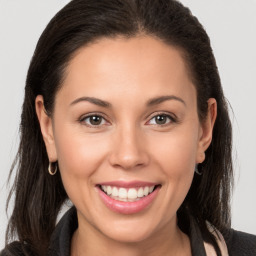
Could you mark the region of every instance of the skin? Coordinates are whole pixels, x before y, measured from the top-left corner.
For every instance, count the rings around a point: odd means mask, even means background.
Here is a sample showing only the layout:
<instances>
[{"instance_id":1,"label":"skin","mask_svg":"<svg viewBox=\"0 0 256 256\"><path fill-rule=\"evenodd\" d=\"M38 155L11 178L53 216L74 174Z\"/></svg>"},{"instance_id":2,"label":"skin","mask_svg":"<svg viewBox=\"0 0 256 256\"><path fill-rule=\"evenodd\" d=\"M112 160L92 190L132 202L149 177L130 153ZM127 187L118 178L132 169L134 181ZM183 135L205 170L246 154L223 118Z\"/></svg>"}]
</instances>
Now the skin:
<instances>
[{"instance_id":1,"label":"skin","mask_svg":"<svg viewBox=\"0 0 256 256\"><path fill-rule=\"evenodd\" d=\"M176 213L183 201L191 185L194 174L195 165L204 161L205 151L211 143L213 128L217 112L215 99L208 99L208 116L202 124L198 119L196 91L181 54L177 49L149 36L138 36L130 39L119 38L111 39L104 38L91 45L81 48L68 65L64 82L56 97L53 115L49 117L45 113L42 96L37 96L35 103L43 137L46 145L49 161L58 163L64 186L70 199L77 208L79 226L72 239L71 255L114 255L128 256L151 255L192 255L188 237L178 228ZM139 213L127 215L113 212L104 205L94 185L113 180L123 180L128 181L137 180L157 183L163 185L151 205ZM93 97L109 102L111 107L99 106L87 101L73 102L82 97ZM100 114L104 117L99 125L91 126L89 118L83 118L89 114ZM161 96L176 96L179 100L173 98L148 106L147 103L150 99ZM155 117L160 114L170 115L164 124L157 124Z\"/></svg>"}]
</instances>

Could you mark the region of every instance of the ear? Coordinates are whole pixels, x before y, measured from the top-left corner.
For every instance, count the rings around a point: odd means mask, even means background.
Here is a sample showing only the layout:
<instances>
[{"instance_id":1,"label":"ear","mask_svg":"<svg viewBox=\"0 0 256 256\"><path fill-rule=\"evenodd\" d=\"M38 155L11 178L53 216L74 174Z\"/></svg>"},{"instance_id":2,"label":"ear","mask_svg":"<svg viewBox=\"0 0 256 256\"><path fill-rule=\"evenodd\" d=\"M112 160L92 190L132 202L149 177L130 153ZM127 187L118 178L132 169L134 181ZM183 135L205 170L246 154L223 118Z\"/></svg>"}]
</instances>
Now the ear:
<instances>
[{"instance_id":1,"label":"ear","mask_svg":"<svg viewBox=\"0 0 256 256\"><path fill-rule=\"evenodd\" d=\"M202 163L205 159L205 152L209 146L212 140L213 129L214 125L217 115L217 103L215 99L214 98L210 98L207 102L208 102L208 110L206 119L203 121L202 121L200 130L198 147L197 156L197 163Z\"/></svg>"},{"instance_id":2,"label":"ear","mask_svg":"<svg viewBox=\"0 0 256 256\"><path fill-rule=\"evenodd\" d=\"M53 126L52 119L47 113L44 107L44 100L42 95L38 95L35 100L35 106L38 119L40 124L41 132L43 137L47 152L48 156L50 162L56 162L57 160L57 156L54 138L53 133Z\"/></svg>"}]
</instances>

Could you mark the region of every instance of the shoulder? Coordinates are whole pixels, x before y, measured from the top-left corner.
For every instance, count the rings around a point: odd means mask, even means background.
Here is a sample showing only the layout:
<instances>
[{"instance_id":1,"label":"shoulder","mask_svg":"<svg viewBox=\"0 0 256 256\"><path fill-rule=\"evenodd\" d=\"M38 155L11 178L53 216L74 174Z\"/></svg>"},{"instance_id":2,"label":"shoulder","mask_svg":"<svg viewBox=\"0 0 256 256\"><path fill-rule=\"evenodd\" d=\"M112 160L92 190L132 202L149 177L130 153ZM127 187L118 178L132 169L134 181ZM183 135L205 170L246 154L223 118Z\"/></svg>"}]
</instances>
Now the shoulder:
<instances>
[{"instance_id":1,"label":"shoulder","mask_svg":"<svg viewBox=\"0 0 256 256\"><path fill-rule=\"evenodd\" d=\"M255 256L256 254L256 236L254 235L239 231L238 231L231 229L225 234L224 235L225 240L228 248L229 255L232 256Z\"/></svg>"},{"instance_id":2,"label":"shoulder","mask_svg":"<svg viewBox=\"0 0 256 256\"><path fill-rule=\"evenodd\" d=\"M78 226L77 214L76 209L75 207L71 207L63 216L59 222L58 223L51 237L51 238L48 250L48 256L65 255L70 255L71 241L73 234L77 228Z\"/></svg>"},{"instance_id":3,"label":"shoulder","mask_svg":"<svg viewBox=\"0 0 256 256\"><path fill-rule=\"evenodd\" d=\"M71 207L63 216L57 225L51 237L47 255L51 256L62 255L70 255L71 238L78 225L77 219L77 215L75 207ZM32 251L30 246L17 241L16 241L9 244L0 252L0 256L31 256L36 255Z\"/></svg>"}]
</instances>

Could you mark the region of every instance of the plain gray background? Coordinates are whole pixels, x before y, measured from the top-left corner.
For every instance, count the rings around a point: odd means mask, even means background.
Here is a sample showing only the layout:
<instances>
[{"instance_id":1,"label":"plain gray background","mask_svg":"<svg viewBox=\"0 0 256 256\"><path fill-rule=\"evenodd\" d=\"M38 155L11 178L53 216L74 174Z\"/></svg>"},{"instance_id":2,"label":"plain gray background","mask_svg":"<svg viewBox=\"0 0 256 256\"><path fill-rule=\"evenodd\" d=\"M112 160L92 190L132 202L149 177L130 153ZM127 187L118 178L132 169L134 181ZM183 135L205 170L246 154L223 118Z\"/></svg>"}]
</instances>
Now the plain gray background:
<instances>
[{"instance_id":1,"label":"plain gray background","mask_svg":"<svg viewBox=\"0 0 256 256\"><path fill-rule=\"evenodd\" d=\"M232 204L232 226L236 229L251 233L256 234L256 151L255 147L256 143L256 66L256 0L181 0L181 2L188 6L204 26L210 37L220 73L225 94L232 106L234 113L232 118L234 133L235 179L235 187ZM4 245L4 234L7 224L7 219L5 211L5 204L8 188L6 182L11 163L16 153L19 139L18 130L26 73L37 41L46 25L55 13L69 1L61 0L0 0L0 118L1 122L0 129L0 250Z\"/></svg>"}]
</instances>

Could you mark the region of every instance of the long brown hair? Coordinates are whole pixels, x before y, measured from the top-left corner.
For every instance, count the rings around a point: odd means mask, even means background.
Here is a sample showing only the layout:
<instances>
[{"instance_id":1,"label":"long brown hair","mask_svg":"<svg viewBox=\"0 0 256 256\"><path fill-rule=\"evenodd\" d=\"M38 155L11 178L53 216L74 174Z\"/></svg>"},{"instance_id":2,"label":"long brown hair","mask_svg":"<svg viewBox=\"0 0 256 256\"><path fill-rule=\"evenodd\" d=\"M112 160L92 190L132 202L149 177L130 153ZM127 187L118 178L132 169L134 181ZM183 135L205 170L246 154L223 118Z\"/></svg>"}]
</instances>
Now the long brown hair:
<instances>
[{"instance_id":1,"label":"long brown hair","mask_svg":"<svg viewBox=\"0 0 256 256\"><path fill-rule=\"evenodd\" d=\"M178 212L179 225L185 232L188 228L187 215L195 216L205 240L213 244L220 255L215 239L206 227L206 219L222 232L230 227L230 195L233 177L231 150L232 134L227 104L222 89L217 67L208 36L196 17L191 14L190 10L177 1L173 0L73 0L54 16L42 34L36 47L27 75L25 90L25 96L22 111L20 129L21 140L17 156L10 174L17 169L16 176L8 201L14 194L14 208L11 216L6 234L6 244L16 236L28 254L45 255L49 243L49 239L55 227L56 219L61 207L67 198L59 173L53 177L48 174L48 159L35 110L35 99L37 95L43 95L46 110L49 115L53 114L55 96L61 86L65 73L65 69L75 52L80 48L94 42L103 37L109 37L113 38L120 35L129 38L141 34L153 36L168 44L179 48L182 52L186 63L190 71L197 92L198 112L199 118L202 123L207 113L207 101L210 97L217 99L217 108L218 114L214 129L212 142L206 153L206 160L198 166L199 171L204 172L202 176L195 176L188 194Z\"/></svg>"}]
</instances>

